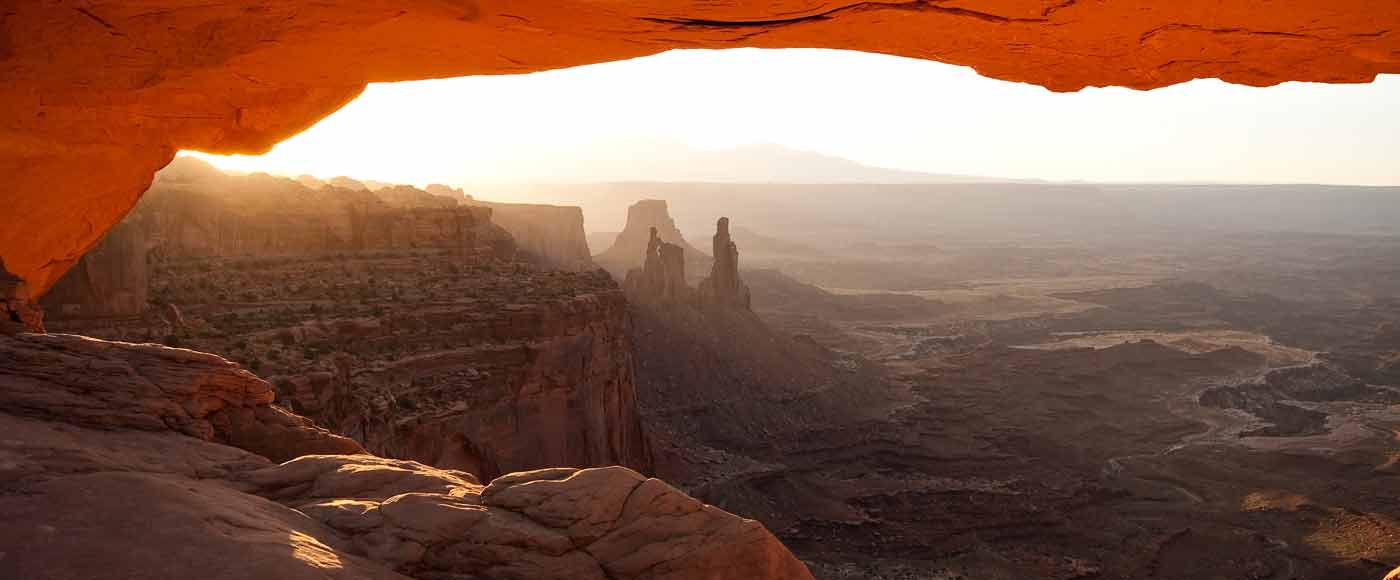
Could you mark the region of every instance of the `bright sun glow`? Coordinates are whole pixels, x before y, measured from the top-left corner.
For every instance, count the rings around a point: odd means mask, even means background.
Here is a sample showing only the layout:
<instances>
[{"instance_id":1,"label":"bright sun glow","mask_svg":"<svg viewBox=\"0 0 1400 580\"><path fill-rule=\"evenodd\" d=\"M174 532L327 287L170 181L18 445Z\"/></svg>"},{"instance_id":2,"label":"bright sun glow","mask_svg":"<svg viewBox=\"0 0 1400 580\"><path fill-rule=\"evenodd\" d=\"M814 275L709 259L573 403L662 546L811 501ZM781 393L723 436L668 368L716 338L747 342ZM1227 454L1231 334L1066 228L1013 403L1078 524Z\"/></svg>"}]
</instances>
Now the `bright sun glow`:
<instances>
[{"instance_id":1,"label":"bright sun glow","mask_svg":"<svg viewBox=\"0 0 1400 580\"><path fill-rule=\"evenodd\" d=\"M986 79L965 68L912 59L844 51L739 49L723 51L674 51L647 58L518 76L478 77L371 85L358 100L264 156L204 157L225 169L350 177L422 185L433 181L461 185L513 182L621 180L649 142L711 149L751 143L769 143L848 158L868 165L930 172L1052 180L1277 182L1400 184L1400 76L1383 76L1371 85L1288 84L1262 89L1203 80L1149 92L1112 88L1059 95L1035 86Z\"/></svg>"}]
</instances>

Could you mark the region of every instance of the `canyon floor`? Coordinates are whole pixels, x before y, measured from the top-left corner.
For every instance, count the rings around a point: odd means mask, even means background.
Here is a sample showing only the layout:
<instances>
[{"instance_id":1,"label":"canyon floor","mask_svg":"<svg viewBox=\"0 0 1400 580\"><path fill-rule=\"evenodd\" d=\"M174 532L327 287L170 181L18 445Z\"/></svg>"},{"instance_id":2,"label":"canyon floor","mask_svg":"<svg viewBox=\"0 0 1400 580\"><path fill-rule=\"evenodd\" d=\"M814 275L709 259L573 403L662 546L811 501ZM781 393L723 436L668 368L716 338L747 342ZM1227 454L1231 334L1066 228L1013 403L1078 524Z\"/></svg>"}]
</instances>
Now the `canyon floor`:
<instances>
[{"instance_id":1,"label":"canyon floor","mask_svg":"<svg viewBox=\"0 0 1400 580\"><path fill-rule=\"evenodd\" d=\"M455 189L388 187L373 191L256 175L234 177L189 165L166 172L138 209L48 295L49 330L209 351L231 372L260 374L256 411L268 415L273 391L279 404L373 453L511 482L510 472L546 467L626 465L771 530L819 579L1376 579L1400 564L1400 503L1395 495L1400 432L1400 237L1214 232L1070 237L1058 223L1022 239L847 239L847 250L821 250L737 228L676 255L641 232L681 238L664 202L637 204L619 241L620 270L651 263L620 284L606 272L573 262L587 253L581 212L506 204L483 206ZM474 556L394 564L417 577L498 564ZM187 350L60 338L61 344L179 358ZM743 255L742 283L719 294L716 273L735 273ZM64 371L75 393L91 394L83 372ZM759 553L788 566L796 562L772 542ZM10 374L28 377L33 361L15 357ZM28 388L10 394L45 413ZM696 254L707 247L730 252L723 261ZM15 353L50 347L15 343ZM360 546L345 553L381 559ZM432 539L466 547L455 536ZM707 563L723 568L725 551Z\"/></svg>"},{"instance_id":2,"label":"canyon floor","mask_svg":"<svg viewBox=\"0 0 1400 580\"><path fill-rule=\"evenodd\" d=\"M1329 271L1294 269L1189 270L1170 278L1128 274L997 280L929 290L819 289L771 271L748 272L756 310L771 325L876 365L895 404L882 416L808 426L775 439L773 452L755 457L764 467L689 489L704 500L761 520L823 579L1165 578L1380 578L1400 562L1400 504L1394 492L1400 432L1400 383L1395 380L1396 351L1393 257L1363 250ZM911 307L910 295L929 302Z\"/></svg>"}]
</instances>

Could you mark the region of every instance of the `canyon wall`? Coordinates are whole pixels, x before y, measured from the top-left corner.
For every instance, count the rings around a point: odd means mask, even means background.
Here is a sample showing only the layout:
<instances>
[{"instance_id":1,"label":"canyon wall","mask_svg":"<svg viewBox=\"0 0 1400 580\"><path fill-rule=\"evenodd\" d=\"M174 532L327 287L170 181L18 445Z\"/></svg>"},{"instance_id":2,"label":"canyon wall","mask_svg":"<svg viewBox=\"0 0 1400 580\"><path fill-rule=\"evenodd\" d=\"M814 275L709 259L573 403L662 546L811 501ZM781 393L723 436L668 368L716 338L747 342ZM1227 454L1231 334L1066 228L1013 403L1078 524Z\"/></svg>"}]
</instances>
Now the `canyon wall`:
<instances>
[{"instance_id":1,"label":"canyon wall","mask_svg":"<svg viewBox=\"0 0 1400 580\"><path fill-rule=\"evenodd\" d=\"M490 202L481 200L474 200L467 203L492 208L493 221L511 233L519 249L539 259L547 266L573 270L595 269L585 234L582 208L574 206L563 206Z\"/></svg>"},{"instance_id":2,"label":"canyon wall","mask_svg":"<svg viewBox=\"0 0 1400 580\"><path fill-rule=\"evenodd\" d=\"M97 246L87 254L43 298L40 304L58 311L59 316L122 316L137 315L148 309L149 291L149 273L148 254L154 247L146 229L139 224L131 222L122 222L112 227Z\"/></svg>"},{"instance_id":3,"label":"canyon wall","mask_svg":"<svg viewBox=\"0 0 1400 580\"><path fill-rule=\"evenodd\" d=\"M584 230L584 218L582 209L576 206L563 206L540 204L506 203L476 199L461 189L439 184L430 184L420 191L443 201L454 200L465 205L489 208L492 212L492 221L510 233L519 249L545 267L580 271L594 268ZM383 196L384 190L375 192Z\"/></svg>"},{"instance_id":4,"label":"canyon wall","mask_svg":"<svg viewBox=\"0 0 1400 580\"><path fill-rule=\"evenodd\" d=\"M437 305L398 309L380 317L336 324L315 321L272 331L292 334L290 345L334 352L330 367L307 372L290 371L272 376L285 404L338 432L354 437L374 452L493 477L502 473L545 466L585 466L621 464L649 471L649 456L636 411L636 388L625 299L604 273L531 278L523 274L494 279L492 292L545 291L538 284L549 284L556 296L538 301L520 299L463 306Z\"/></svg>"},{"instance_id":5,"label":"canyon wall","mask_svg":"<svg viewBox=\"0 0 1400 580\"><path fill-rule=\"evenodd\" d=\"M484 477L538 467L622 465L649 471L649 456L637 417L629 330L623 293L604 272L550 270L516 259L511 236L490 220L493 209L464 205L411 188L386 187L373 191L328 187L312 190L293 180L261 175L228 177L194 161L165 173L132 214L44 298L51 330L133 341L156 341L221 353L270 378L289 407L360 441L372 452L470 471Z\"/></svg>"}]
</instances>

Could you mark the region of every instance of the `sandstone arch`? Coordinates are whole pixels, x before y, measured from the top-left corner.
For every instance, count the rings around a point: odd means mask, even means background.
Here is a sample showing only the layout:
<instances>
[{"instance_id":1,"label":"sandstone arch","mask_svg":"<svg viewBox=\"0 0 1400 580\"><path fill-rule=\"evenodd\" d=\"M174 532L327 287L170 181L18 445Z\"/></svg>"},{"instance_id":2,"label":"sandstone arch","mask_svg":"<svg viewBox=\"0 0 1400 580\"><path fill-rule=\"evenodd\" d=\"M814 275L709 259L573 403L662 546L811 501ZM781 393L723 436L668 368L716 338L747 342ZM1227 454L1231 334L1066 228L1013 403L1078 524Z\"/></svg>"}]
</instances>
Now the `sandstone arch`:
<instances>
[{"instance_id":1,"label":"sandstone arch","mask_svg":"<svg viewBox=\"0 0 1400 580\"><path fill-rule=\"evenodd\" d=\"M908 0L832 2L797 0L686 2L667 0L366 0L350 3L271 0L213 3L185 0L33 0L0 4L0 172L3 183L0 259L41 294L126 211L177 149L257 153L304 129L358 95L366 82L525 72L641 56L679 47L829 47L888 53L972 66L985 76L1038 84L1058 92L1105 84L1148 89L1208 76L1255 86L1287 81L1368 82L1378 73L1400 73L1400 3L1362 0L1187 0L1163 1L1057 0Z\"/></svg>"}]
</instances>

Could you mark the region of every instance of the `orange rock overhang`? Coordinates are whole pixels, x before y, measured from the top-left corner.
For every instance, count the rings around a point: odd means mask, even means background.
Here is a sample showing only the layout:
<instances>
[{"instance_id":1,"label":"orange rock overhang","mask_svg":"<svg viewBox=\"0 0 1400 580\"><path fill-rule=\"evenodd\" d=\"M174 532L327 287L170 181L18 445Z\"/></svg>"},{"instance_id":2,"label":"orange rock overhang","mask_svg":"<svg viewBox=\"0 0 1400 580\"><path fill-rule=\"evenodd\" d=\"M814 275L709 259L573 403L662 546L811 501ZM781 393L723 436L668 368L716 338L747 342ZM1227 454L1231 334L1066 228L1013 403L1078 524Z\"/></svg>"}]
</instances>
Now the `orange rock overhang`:
<instances>
[{"instance_id":1,"label":"orange rock overhang","mask_svg":"<svg viewBox=\"0 0 1400 580\"><path fill-rule=\"evenodd\" d=\"M838 2L798 0L676 2L668 0L314 0L132 0L88 1L11 0L0 5L0 177L4 179L0 231L0 259L41 294L131 208L152 177L180 149L258 154L354 99L367 82L526 72L637 57L675 48L812 47L863 50L971 66L985 76L1066 91L1110 85L1149 89L1207 77L1260 87L1286 81L1369 82L1379 73L1400 73L1400 2L1365 0L981 0ZM479 113L464 102L463 115Z\"/></svg>"}]
</instances>

